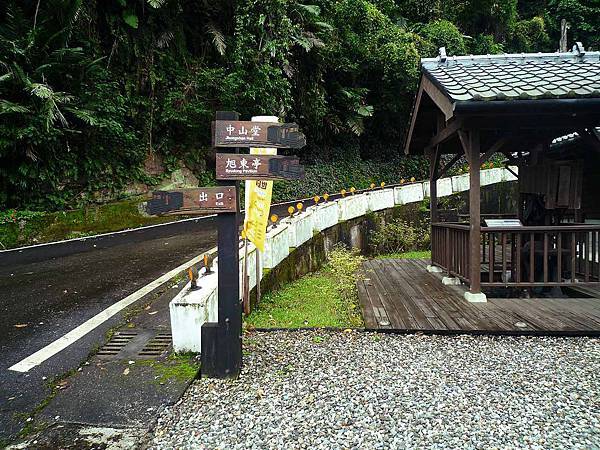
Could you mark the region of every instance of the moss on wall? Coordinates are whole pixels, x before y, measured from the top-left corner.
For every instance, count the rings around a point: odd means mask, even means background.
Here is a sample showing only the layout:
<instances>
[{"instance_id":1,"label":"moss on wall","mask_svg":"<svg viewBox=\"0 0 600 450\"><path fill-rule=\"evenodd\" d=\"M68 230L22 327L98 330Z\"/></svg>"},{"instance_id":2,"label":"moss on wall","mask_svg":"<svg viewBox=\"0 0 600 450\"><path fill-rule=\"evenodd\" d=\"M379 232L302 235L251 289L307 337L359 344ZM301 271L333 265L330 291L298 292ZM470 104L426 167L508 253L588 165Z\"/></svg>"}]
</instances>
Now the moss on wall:
<instances>
[{"instance_id":1,"label":"moss on wall","mask_svg":"<svg viewBox=\"0 0 600 450\"><path fill-rule=\"evenodd\" d=\"M88 236L103 233L173 221L174 217L152 217L143 215L139 210L140 199L109 204L62 212L50 213L19 220L12 222L0 224L0 248L7 249L22 246Z\"/></svg>"}]
</instances>

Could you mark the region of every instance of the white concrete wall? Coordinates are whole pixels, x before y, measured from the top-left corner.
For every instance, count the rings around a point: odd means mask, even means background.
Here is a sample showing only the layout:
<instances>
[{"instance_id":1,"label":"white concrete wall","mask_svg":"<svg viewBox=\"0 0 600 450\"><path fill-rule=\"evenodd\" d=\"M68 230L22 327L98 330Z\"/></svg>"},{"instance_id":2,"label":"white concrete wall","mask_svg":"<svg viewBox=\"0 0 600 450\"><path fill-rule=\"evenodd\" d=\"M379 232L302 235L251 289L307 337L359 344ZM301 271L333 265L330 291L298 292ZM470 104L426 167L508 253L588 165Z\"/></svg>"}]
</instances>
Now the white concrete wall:
<instances>
[{"instance_id":1,"label":"white concrete wall","mask_svg":"<svg viewBox=\"0 0 600 450\"><path fill-rule=\"evenodd\" d=\"M288 256L290 246L288 232L288 224L280 223L275 227L267 231L265 243L265 251L261 255L261 265L263 269L271 269L275 267L284 259Z\"/></svg>"},{"instance_id":2,"label":"white concrete wall","mask_svg":"<svg viewBox=\"0 0 600 450\"><path fill-rule=\"evenodd\" d=\"M315 210L309 208L304 212L285 219L282 222L288 223L288 231L289 247L298 247L308 240L312 238L315 225Z\"/></svg>"},{"instance_id":3,"label":"white concrete wall","mask_svg":"<svg viewBox=\"0 0 600 450\"><path fill-rule=\"evenodd\" d=\"M480 182L481 186L491 185L503 181L504 172L509 172L505 169L501 168L492 168L494 169L482 170L480 174Z\"/></svg>"},{"instance_id":4,"label":"white concrete wall","mask_svg":"<svg viewBox=\"0 0 600 450\"><path fill-rule=\"evenodd\" d=\"M331 201L307 208L313 211L314 231L320 232L338 223L339 217L339 206L337 201Z\"/></svg>"},{"instance_id":5,"label":"white concrete wall","mask_svg":"<svg viewBox=\"0 0 600 450\"><path fill-rule=\"evenodd\" d=\"M339 204L339 221L346 221L366 214L367 210L368 200L366 194L357 194L353 195L348 195L335 201Z\"/></svg>"},{"instance_id":6,"label":"white concrete wall","mask_svg":"<svg viewBox=\"0 0 600 450\"><path fill-rule=\"evenodd\" d=\"M198 283L199 289L191 291L189 282L169 304L172 337L174 351L178 353L187 352L201 352L201 327L206 322L218 322L218 311L217 278L218 268L215 263L213 273L206 275L203 268Z\"/></svg>"},{"instance_id":7,"label":"white concrete wall","mask_svg":"<svg viewBox=\"0 0 600 450\"><path fill-rule=\"evenodd\" d=\"M253 289L257 284L256 261L257 249L253 244L249 242L248 244L248 248L247 265L248 263L247 273L249 277L249 290ZM245 251L243 246L239 252L239 271L241 275L243 272L243 263ZM240 295L242 292L242 278L240 275ZM259 278L262 279L262 266L260 266L260 271Z\"/></svg>"},{"instance_id":8,"label":"white concrete wall","mask_svg":"<svg viewBox=\"0 0 600 450\"><path fill-rule=\"evenodd\" d=\"M340 222L362 216L368 211L375 211L392 207L396 204L402 204L418 202L429 195L429 181L421 183L414 183L387 189L372 191L366 194L349 195L347 197L308 208L306 212L292 218L282 220L277 227L267 232L265 250L260 256L261 262L261 272L259 278L262 278L262 268L272 269L288 256L290 247L296 247L310 239L315 231L320 232ZM174 350L178 352L201 352L201 326L206 322L218 322L218 305L217 284L218 258L214 264L214 273L205 276L203 268L197 285L201 288L191 292L189 282L170 303L171 324ZM461 191L468 182L468 174L438 180L438 197L451 195L454 189ZM504 169L497 168L481 171L481 185L488 185L503 181L511 181L516 179L511 173ZM254 288L258 282L256 272L256 248L249 243L248 260L248 274L250 278L250 289ZM350 230L352 245L358 240L358 225ZM242 271L242 260L244 253L243 247L239 252L240 260L240 274ZM511 167L516 173L518 168Z\"/></svg>"},{"instance_id":9,"label":"white concrete wall","mask_svg":"<svg viewBox=\"0 0 600 450\"><path fill-rule=\"evenodd\" d=\"M367 211L377 211L385 209L392 208L395 206L394 197L394 189L383 189L379 190L371 191L365 194L367 198Z\"/></svg>"},{"instance_id":10,"label":"white concrete wall","mask_svg":"<svg viewBox=\"0 0 600 450\"><path fill-rule=\"evenodd\" d=\"M452 189L453 193L463 192L464 191L468 191L470 187L470 174L462 174L455 176L451 177Z\"/></svg>"},{"instance_id":11,"label":"white concrete wall","mask_svg":"<svg viewBox=\"0 0 600 450\"><path fill-rule=\"evenodd\" d=\"M451 178L443 178L437 180L437 198L452 195L452 182ZM430 182L426 180L423 184L423 190L425 198L430 196Z\"/></svg>"},{"instance_id":12,"label":"white concrete wall","mask_svg":"<svg viewBox=\"0 0 600 450\"><path fill-rule=\"evenodd\" d=\"M418 202L423 200L424 196L422 183L415 183L396 187L394 189L395 205L403 205L409 203Z\"/></svg>"}]
</instances>

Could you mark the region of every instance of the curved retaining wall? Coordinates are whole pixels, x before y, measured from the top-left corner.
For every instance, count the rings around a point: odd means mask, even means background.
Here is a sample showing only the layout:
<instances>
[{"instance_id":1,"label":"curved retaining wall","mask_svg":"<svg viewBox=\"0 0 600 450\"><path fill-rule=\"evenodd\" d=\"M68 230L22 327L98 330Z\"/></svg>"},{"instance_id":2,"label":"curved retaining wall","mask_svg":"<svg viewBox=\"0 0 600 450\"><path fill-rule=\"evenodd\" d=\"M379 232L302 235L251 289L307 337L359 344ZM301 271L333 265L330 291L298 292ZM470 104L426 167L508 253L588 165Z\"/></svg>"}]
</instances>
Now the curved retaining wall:
<instances>
[{"instance_id":1,"label":"curved retaining wall","mask_svg":"<svg viewBox=\"0 0 600 450\"><path fill-rule=\"evenodd\" d=\"M254 289L259 281L263 292L319 268L325 260L329 249L339 242L362 249L366 249L368 232L376 222L387 220L402 214L396 206L413 204L416 208L422 200L429 196L429 181L424 181L352 195L308 208L305 212L282 220L267 232L265 252L259 254L260 266L257 274L256 261L256 247L250 243L248 247L248 270L250 289ZM188 283L170 303L171 326L174 350L178 352L201 352L201 327L204 322L217 322L217 285L218 257L214 264L214 272L206 275L203 268L197 285L201 288L192 292ZM442 197L469 190L469 175L465 174L438 180L438 196ZM517 178L505 168L481 170L481 186L507 181L513 181ZM245 250L240 249L240 273ZM516 173L517 167L510 167Z\"/></svg>"}]
</instances>

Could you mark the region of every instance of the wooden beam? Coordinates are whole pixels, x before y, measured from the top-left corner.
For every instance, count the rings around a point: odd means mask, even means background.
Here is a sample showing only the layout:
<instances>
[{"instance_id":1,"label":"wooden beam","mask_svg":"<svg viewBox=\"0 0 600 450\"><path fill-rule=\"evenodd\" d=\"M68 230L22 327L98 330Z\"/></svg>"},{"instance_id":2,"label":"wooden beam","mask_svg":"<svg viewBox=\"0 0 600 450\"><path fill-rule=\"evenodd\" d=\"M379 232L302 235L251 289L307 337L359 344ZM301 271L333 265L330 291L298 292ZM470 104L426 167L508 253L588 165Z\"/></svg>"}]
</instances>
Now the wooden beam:
<instances>
[{"instance_id":1,"label":"wooden beam","mask_svg":"<svg viewBox=\"0 0 600 450\"><path fill-rule=\"evenodd\" d=\"M438 173L438 169L441 157L441 150L440 145L436 145L434 149L430 153L432 154L432 158L430 161L430 179L436 180L439 178ZM436 131L438 132L445 127L445 120L443 114L438 114Z\"/></svg>"},{"instance_id":2,"label":"wooden beam","mask_svg":"<svg viewBox=\"0 0 600 450\"><path fill-rule=\"evenodd\" d=\"M458 153L442 168L441 169L438 174L438 178L442 178L453 165L462 158L463 154L459 153Z\"/></svg>"},{"instance_id":3,"label":"wooden beam","mask_svg":"<svg viewBox=\"0 0 600 450\"><path fill-rule=\"evenodd\" d=\"M499 139L493 144L490 147L484 154L481 158L480 164L485 163L494 153L501 152L503 148L507 145L511 137L505 136Z\"/></svg>"},{"instance_id":4,"label":"wooden beam","mask_svg":"<svg viewBox=\"0 0 600 450\"><path fill-rule=\"evenodd\" d=\"M459 130L458 133L459 139L461 143L464 152L468 157L469 142L468 133L464 130Z\"/></svg>"},{"instance_id":5,"label":"wooden beam","mask_svg":"<svg viewBox=\"0 0 600 450\"><path fill-rule=\"evenodd\" d=\"M438 169L440 161L441 153L439 146L437 146L428 152L429 157L430 161L430 167L429 174L431 179L439 179L438 173Z\"/></svg>"},{"instance_id":6,"label":"wooden beam","mask_svg":"<svg viewBox=\"0 0 600 450\"><path fill-rule=\"evenodd\" d=\"M450 100L432 81L427 78L427 76L423 75L421 80L421 84L424 90L444 115L446 121L450 120L454 115L454 109L453 104Z\"/></svg>"},{"instance_id":7,"label":"wooden beam","mask_svg":"<svg viewBox=\"0 0 600 450\"><path fill-rule=\"evenodd\" d=\"M410 124L404 148L404 152L407 156L409 153L410 145L411 143L418 112L420 107L423 90L422 80L421 80L417 94L414 104L410 120Z\"/></svg>"},{"instance_id":8,"label":"wooden beam","mask_svg":"<svg viewBox=\"0 0 600 450\"><path fill-rule=\"evenodd\" d=\"M509 166L508 164L505 164L505 168L518 179L519 178L519 174L515 173Z\"/></svg>"},{"instance_id":9,"label":"wooden beam","mask_svg":"<svg viewBox=\"0 0 600 450\"><path fill-rule=\"evenodd\" d=\"M442 129L438 131L436 135L432 137L427 146L426 149L431 149L441 144L446 141L459 131L462 125L462 121L461 119L448 122L446 126Z\"/></svg>"}]
</instances>

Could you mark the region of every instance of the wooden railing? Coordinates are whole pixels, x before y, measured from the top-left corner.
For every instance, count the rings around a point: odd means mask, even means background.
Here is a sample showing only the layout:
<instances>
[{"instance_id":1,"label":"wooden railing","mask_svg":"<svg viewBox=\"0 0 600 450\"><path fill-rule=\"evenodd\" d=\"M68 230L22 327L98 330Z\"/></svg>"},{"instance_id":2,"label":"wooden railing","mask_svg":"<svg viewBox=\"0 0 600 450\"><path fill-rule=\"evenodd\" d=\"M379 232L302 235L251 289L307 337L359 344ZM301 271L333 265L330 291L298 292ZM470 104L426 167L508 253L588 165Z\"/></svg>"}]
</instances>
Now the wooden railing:
<instances>
[{"instance_id":1,"label":"wooden railing","mask_svg":"<svg viewBox=\"0 0 600 450\"><path fill-rule=\"evenodd\" d=\"M599 241L600 225L566 225L562 226L551 226L504 228L482 227L482 286L517 286L521 287L542 286L559 286L578 283L596 284L600 282L600 271L598 245Z\"/></svg>"},{"instance_id":2,"label":"wooden railing","mask_svg":"<svg viewBox=\"0 0 600 450\"><path fill-rule=\"evenodd\" d=\"M481 286L504 286L519 287L581 285L586 284L600 284L600 225L565 225L561 226L517 227L481 227ZM446 270L450 275L458 277L469 283L469 226L450 223L437 223L432 226L432 262Z\"/></svg>"},{"instance_id":3,"label":"wooden railing","mask_svg":"<svg viewBox=\"0 0 600 450\"><path fill-rule=\"evenodd\" d=\"M455 276L468 283L469 281L469 239L470 229L469 225L445 222L432 224L432 234L431 238L432 256L432 262L436 265L446 270L450 275Z\"/></svg>"}]
</instances>

